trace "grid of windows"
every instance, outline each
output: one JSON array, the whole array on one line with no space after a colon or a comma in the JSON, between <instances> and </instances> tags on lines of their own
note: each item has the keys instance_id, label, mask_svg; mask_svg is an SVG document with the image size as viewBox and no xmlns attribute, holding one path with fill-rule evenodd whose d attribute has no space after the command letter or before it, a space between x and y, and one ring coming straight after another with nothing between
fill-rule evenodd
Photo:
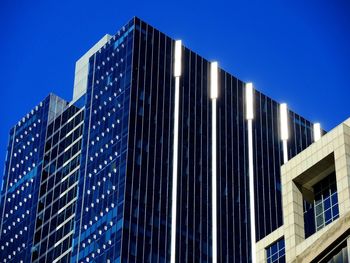
<instances>
[{"instance_id":1,"label":"grid of windows","mask_svg":"<svg viewBox=\"0 0 350 263\"><path fill-rule=\"evenodd\" d=\"M73 228L77 190L77 186L79 177L80 153L82 137L84 109L80 109L73 105L71 105L49 123L46 136L44 159L44 165L41 176L34 240L32 252L32 262L56 262L60 261L65 262L69 260L70 256Z\"/></svg>"},{"instance_id":2,"label":"grid of windows","mask_svg":"<svg viewBox=\"0 0 350 263\"><path fill-rule=\"evenodd\" d=\"M337 195L336 180L335 171L313 186L314 198L311 200L306 200L305 197L303 202L304 210L304 218L305 234L305 238L307 238L330 223L335 220L339 217L338 197Z\"/></svg>"},{"instance_id":3,"label":"grid of windows","mask_svg":"<svg viewBox=\"0 0 350 263\"><path fill-rule=\"evenodd\" d=\"M314 190L315 198L314 204L316 232L339 217L338 199L337 195L336 180L335 173L331 174L324 179L313 186Z\"/></svg>"},{"instance_id":4,"label":"grid of windows","mask_svg":"<svg viewBox=\"0 0 350 263\"><path fill-rule=\"evenodd\" d=\"M266 248L267 263L284 263L286 262L285 255L285 243L284 238L282 238L274 243L270 246Z\"/></svg>"},{"instance_id":5,"label":"grid of windows","mask_svg":"<svg viewBox=\"0 0 350 263\"><path fill-rule=\"evenodd\" d=\"M36 212L40 182L40 176L43 163L42 159L44 149L46 130L48 120L53 118L56 113L62 110L62 106L66 103L56 96L50 95L22 119L10 132L10 138L1 194L1 201L0 208L1 214L0 218L1 222L0 229L0 258L1 262L30 262L33 236L35 224Z\"/></svg>"},{"instance_id":6,"label":"grid of windows","mask_svg":"<svg viewBox=\"0 0 350 263\"><path fill-rule=\"evenodd\" d=\"M85 128L83 136L81 176L79 183L78 206L76 212L75 225L77 230L74 235L73 249L71 262L117 262L120 258L122 229L124 224L123 216L125 189L126 163L130 98L132 48L133 42L133 23L128 23L105 45L90 58L89 74L85 108L86 114L84 121Z\"/></svg>"}]
</instances>

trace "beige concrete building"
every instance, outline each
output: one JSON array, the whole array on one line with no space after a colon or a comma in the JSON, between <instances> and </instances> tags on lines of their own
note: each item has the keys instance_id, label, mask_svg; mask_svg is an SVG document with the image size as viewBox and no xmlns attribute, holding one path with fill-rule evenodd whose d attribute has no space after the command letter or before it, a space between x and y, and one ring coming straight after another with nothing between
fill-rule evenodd
<instances>
[{"instance_id":1,"label":"beige concrete building","mask_svg":"<svg viewBox=\"0 0 350 263\"><path fill-rule=\"evenodd\" d=\"M279 228L261 240L256 244L257 262L349 262L350 236L350 118L349 118L285 164L281 167L283 211L284 225Z\"/></svg>"}]
</instances>

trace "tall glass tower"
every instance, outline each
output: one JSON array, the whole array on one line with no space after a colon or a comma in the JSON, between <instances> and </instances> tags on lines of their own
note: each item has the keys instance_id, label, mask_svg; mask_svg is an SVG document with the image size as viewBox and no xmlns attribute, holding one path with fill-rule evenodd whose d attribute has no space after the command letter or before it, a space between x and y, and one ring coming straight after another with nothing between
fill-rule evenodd
<instances>
[{"instance_id":1,"label":"tall glass tower","mask_svg":"<svg viewBox=\"0 0 350 263\"><path fill-rule=\"evenodd\" d=\"M11 130L1 195L0 262L238 262L251 262L255 242L282 225L280 165L314 142L312 123L273 100L219 67L217 62L210 62L138 18L134 18L113 35L106 35L76 63L73 101L67 102L54 95L48 97Z\"/></svg>"}]
</instances>

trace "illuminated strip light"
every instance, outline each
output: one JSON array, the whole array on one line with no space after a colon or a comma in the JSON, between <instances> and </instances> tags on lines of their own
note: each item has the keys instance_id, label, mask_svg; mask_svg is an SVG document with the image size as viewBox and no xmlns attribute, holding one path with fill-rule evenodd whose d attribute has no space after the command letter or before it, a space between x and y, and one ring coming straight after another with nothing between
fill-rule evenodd
<instances>
[{"instance_id":1,"label":"illuminated strip light","mask_svg":"<svg viewBox=\"0 0 350 263\"><path fill-rule=\"evenodd\" d=\"M253 96L254 91L253 88L253 84L251 83L246 83L246 119L249 120L253 120L254 118L254 107L253 100L254 94Z\"/></svg>"},{"instance_id":2,"label":"illuminated strip light","mask_svg":"<svg viewBox=\"0 0 350 263\"><path fill-rule=\"evenodd\" d=\"M78 185L78 181L77 181L70 186L70 187L60 194L59 198L61 198L76 186Z\"/></svg>"},{"instance_id":3,"label":"illuminated strip light","mask_svg":"<svg viewBox=\"0 0 350 263\"><path fill-rule=\"evenodd\" d=\"M70 232L54 244L54 249L56 247L71 235L74 234L74 230L73 230Z\"/></svg>"},{"instance_id":4,"label":"illuminated strip light","mask_svg":"<svg viewBox=\"0 0 350 263\"><path fill-rule=\"evenodd\" d=\"M255 218L255 205L254 182L254 170L253 147L253 132L252 125L254 117L254 105L253 100L254 96L254 92L252 83L247 83L245 87L246 87L246 118L248 122L248 149L249 171L249 187L250 211L251 233L251 251L252 263L256 263L256 239Z\"/></svg>"},{"instance_id":5,"label":"illuminated strip light","mask_svg":"<svg viewBox=\"0 0 350 263\"><path fill-rule=\"evenodd\" d=\"M212 62L211 67L210 74L211 72L210 81L210 98L212 102L212 262L217 263L217 129L217 108L216 104L218 96L218 62Z\"/></svg>"},{"instance_id":6,"label":"illuminated strip light","mask_svg":"<svg viewBox=\"0 0 350 263\"><path fill-rule=\"evenodd\" d=\"M55 259L53 262L54 263L58 262L58 261L70 252L72 251L72 248L70 248L67 250L62 254L60 256L56 258Z\"/></svg>"},{"instance_id":7,"label":"illuminated strip light","mask_svg":"<svg viewBox=\"0 0 350 263\"><path fill-rule=\"evenodd\" d=\"M216 62L212 62L211 65L211 71L210 86L210 98L213 99L217 99L218 97L218 63Z\"/></svg>"},{"instance_id":8,"label":"illuminated strip light","mask_svg":"<svg viewBox=\"0 0 350 263\"><path fill-rule=\"evenodd\" d=\"M59 210L58 210L57 214L59 214L63 212L64 210L65 212L65 209L74 203L77 199L77 197L74 198L70 201L63 207Z\"/></svg>"},{"instance_id":9,"label":"illuminated strip light","mask_svg":"<svg viewBox=\"0 0 350 263\"><path fill-rule=\"evenodd\" d=\"M171 230L171 257L170 262L175 263L176 257L176 240L177 206L177 192L178 170L178 144L179 122L179 113L180 85L181 68L182 54L182 43L180 39L175 42L174 66L175 88L174 116L174 131L173 144L173 169L172 174L173 172L172 183L172 207Z\"/></svg>"},{"instance_id":10,"label":"illuminated strip light","mask_svg":"<svg viewBox=\"0 0 350 263\"><path fill-rule=\"evenodd\" d=\"M73 218L75 217L75 213L74 212L71 216L66 219L66 220L56 227L56 231L60 229L62 227L69 221Z\"/></svg>"},{"instance_id":11,"label":"illuminated strip light","mask_svg":"<svg viewBox=\"0 0 350 263\"><path fill-rule=\"evenodd\" d=\"M321 138L321 127L320 123L315 123L313 126L314 141L316 142L317 141Z\"/></svg>"},{"instance_id":12,"label":"illuminated strip light","mask_svg":"<svg viewBox=\"0 0 350 263\"><path fill-rule=\"evenodd\" d=\"M281 133L281 137L283 145L283 159L284 163L288 162L288 151L287 142L289 138L288 125L288 110L287 105L286 103L282 103L280 106L280 119Z\"/></svg>"},{"instance_id":13,"label":"illuminated strip light","mask_svg":"<svg viewBox=\"0 0 350 263\"><path fill-rule=\"evenodd\" d=\"M76 167L63 178L62 178L60 182L62 183L63 182L66 180L74 173L78 170L80 169L80 165L76 165L78 166Z\"/></svg>"},{"instance_id":14,"label":"illuminated strip light","mask_svg":"<svg viewBox=\"0 0 350 263\"><path fill-rule=\"evenodd\" d=\"M81 138L82 140L83 135L80 135L77 139L76 138L74 142L73 142L68 146L64 149L64 152L67 152L70 148L74 147L72 146L76 144L75 143L79 141Z\"/></svg>"},{"instance_id":15,"label":"illuminated strip light","mask_svg":"<svg viewBox=\"0 0 350 263\"><path fill-rule=\"evenodd\" d=\"M174 77L180 77L181 75L182 66L181 68L182 55L182 42L181 40L177 40L175 43L175 53L174 70Z\"/></svg>"}]
</instances>

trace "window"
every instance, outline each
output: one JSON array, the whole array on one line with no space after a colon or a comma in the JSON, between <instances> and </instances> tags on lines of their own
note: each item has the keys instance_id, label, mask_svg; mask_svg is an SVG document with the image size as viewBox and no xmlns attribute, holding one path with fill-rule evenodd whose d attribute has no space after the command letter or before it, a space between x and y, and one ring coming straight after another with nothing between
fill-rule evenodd
<instances>
[{"instance_id":1,"label":"window","mask_svg":"<svg viewBox=\"0 0 350 263\"><path fill-rule=\"evenodd\" d=\"M285 243L284 238L282 238L269 246L269 247L266 248L267 262L268 263L285 263Z\"/></svg>"},{"instance_id":2,"label":"window","mask_svg":"<svg viewBox=\"0 0 350 263\"><path fill-rule=\"evenodd\" d=\"M339 217L338 199L337 195L336 180L335 173L333 173L313 186L315 197L314 206L316 232L321 229Z\"/></svg>"}]
</instances>

